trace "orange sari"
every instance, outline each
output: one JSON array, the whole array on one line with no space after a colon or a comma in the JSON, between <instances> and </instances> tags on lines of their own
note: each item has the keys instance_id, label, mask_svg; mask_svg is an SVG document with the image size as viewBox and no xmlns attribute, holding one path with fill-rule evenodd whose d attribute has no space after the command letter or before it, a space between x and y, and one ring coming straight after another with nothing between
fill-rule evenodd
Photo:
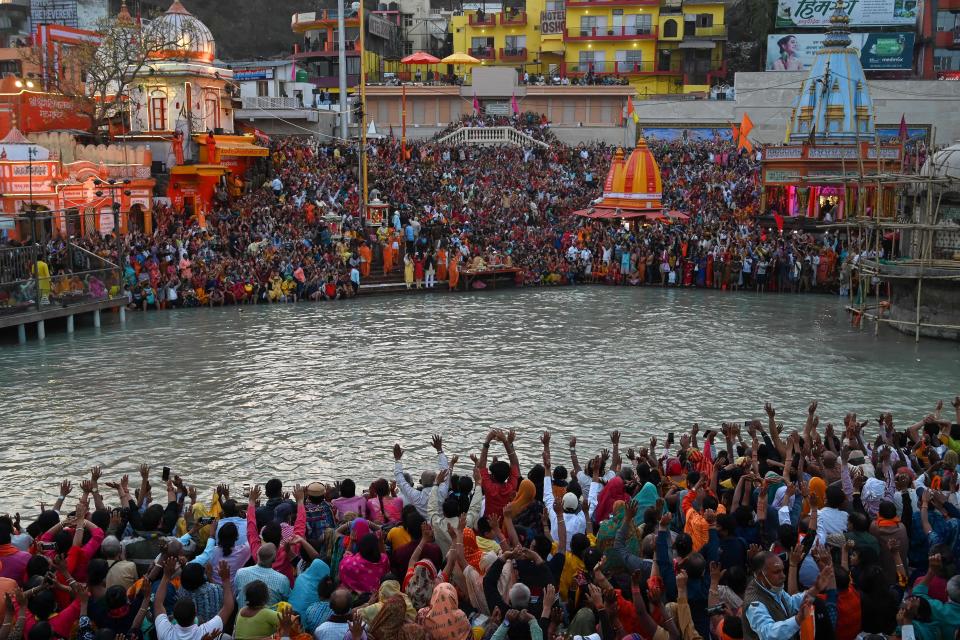
<instances>
[{"instance_id":1,"label":"orange sari","mask_svg":"<svg viewBox=\"0 0 960 640\"><path fill-rule=\"evenodd\" d=\"M459 279L459 272L458 257L455 253L449 262L448 286L451 291L456 290Z\"/></svg>"},{"instance_id":2,"label":"orange sari","mask_svg":"<svg viewBox=\"0 0 960 640\"><path fill-rule=\"evenodd\" d=\"M441 281L447 279L447 254L445 249L439 249L436 255L436 278Z\"/></svg>"}]
</instances>

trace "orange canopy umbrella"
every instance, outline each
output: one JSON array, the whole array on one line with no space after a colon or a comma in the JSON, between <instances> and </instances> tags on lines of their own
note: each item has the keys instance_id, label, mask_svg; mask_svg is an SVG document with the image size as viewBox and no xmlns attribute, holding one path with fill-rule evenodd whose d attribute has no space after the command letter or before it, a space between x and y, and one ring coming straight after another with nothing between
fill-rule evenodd
<instances>
[{"instance_id":1,"label":"orange canopy umbrella","mask_svg":"<svg viewBox=\"0 0 960 640\"><path fill-rule=\"evenodd\" d=\"M435 64L440 63L440 59L428 53L420 51L422 52L416 52L401 59L401 64Z\"/></svg>"}]
</instances>

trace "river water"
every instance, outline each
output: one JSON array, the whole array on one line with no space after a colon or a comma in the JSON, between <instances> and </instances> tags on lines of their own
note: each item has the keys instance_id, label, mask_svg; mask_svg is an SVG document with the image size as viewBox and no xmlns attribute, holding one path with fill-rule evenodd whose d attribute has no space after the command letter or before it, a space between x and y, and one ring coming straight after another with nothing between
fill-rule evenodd
<instances>
[{"instance_id":1,"label":"river water","mask_svg":"<svg viewBox=\"0 0 960 640\"><path fill-rule=\"evenodd\" d=\"M516 428L523 467L539 460L538 432L547 427L555 434L554 462L569 465L566 438L577 434L581 457L602 446L612 428L624 431L623 446L638 446L650 436L687 428L696 420L704 427L763 415L763 402L772 399L788 428L801 426L808 401L819 398L821 421L840 422L848 409L870 417L889 409L901 427L930 412L939 397L949 401L960 389L960 346L926 339L919 345L893 330L852 330L837 298L826 296L784 296L641 288L578 287L447 295L372 297L346 302L127 314L129 323L48 336L46 342L0 347L0 379L5 399L0 415L5 451L0 460L0 511L35 508L41 497L55 497L57 479L78 476L95 463L103 466L108 480L129 472L135 485L137 464L168 465L188 482L208 489L218 482L262 482L276 475L287 482L350 477L365 481L392 474L392 445L398 440L407 451L403 461L415 475L434 459L428 434L442 433L448 450L467 458L491 427Z\"/></svg>"}]
</instances>

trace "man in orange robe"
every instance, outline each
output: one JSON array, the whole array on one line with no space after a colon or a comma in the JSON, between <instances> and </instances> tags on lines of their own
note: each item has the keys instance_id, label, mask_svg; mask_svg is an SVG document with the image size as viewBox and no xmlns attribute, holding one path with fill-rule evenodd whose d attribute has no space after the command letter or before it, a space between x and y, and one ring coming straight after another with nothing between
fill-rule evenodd
<instances>
[{"instance_id":1,"label":"man in orange robe","mask_svg":"<svg viewBox=\"0 0 960 640\"><path fill-rule=\"evenodd\" d=\"M369 276L371 267L372 255L372 251L367 243L363 243L358 250L359 255L361 259L360 270L361 276L365 278Z\"/></svg>"},{"instance_id":2,"label":"man in orange robe","mask_svg":"<svg viewBox=\"0 0 960 640\"><path fill-rule=\"evenodd\" d=\"M448 286L450 291L452 291L456 289L459 279L458 252L454 252L449 262Z\"/></svg>"},{"instance_id":3,"label":"man in orange robe","mask_svg":"<svg viewBox=\"0 0 960 640\"><path fill-rule=\"evenodd\" d=\"M442 281L447 278L447 253L445 249L441 247L436 254L436 274L437 280Z\"/></svg>"}]
</instances>

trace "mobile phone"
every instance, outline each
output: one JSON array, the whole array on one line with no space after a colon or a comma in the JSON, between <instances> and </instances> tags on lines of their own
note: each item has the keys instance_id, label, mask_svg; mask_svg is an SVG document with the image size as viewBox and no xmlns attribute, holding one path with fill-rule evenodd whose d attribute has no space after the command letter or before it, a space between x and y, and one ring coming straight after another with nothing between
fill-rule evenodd
<instances>
[{"instance_id":1,"label":"mobile phone","mask_svg":"<svg viewBox=\"0 0 960 640\"><path fill-rule=\"evenodd\" d=\"M198 521L201 526L205 526L210 524L216 519L213 517L201 517Z\"/></svg>"},{"instance_id":2,"label":"mobile phone","mask_svg":"<svg viewBox=\"0 0 960 640\"><path fill-rule=\"evenodd\" d=\"M667 438L667 442L666 440L668 446L673 444L674 443L675 437L674 432L670 431L672 432L668 432Z\"/></svg>"},{"instance_id":3,"label":"mobile phone","mask_svg":"<svg viewBox=\"0 0 960 640\"><path fill-rule=\"evenodd\" d=\"M745 426L744 427L749 429L752 425L753 424L752 420L745 420L743 424Z\"/></svg>"},{"instance_id":4,"label":"mobile phone","mask_svg":"<svg viewBox=\"0 0 960 640\"><path fill-rule=\"evenodd\" d=\"M171 471L169 467L165 466L164 466L162 470L162 479L165 483L168 479L169 481Z\"/></svg>"},{"instance_id":5,"label":"mobile phone","mask_svg":"<svg viewBox=\"0 0 960 640\"><path fill-rule=\"evenodd\" d=\"M723 614L725 610L725 604L719 604L707 608L706 612L708 616L719 615Z\"/></svg>"}]
</instances>

